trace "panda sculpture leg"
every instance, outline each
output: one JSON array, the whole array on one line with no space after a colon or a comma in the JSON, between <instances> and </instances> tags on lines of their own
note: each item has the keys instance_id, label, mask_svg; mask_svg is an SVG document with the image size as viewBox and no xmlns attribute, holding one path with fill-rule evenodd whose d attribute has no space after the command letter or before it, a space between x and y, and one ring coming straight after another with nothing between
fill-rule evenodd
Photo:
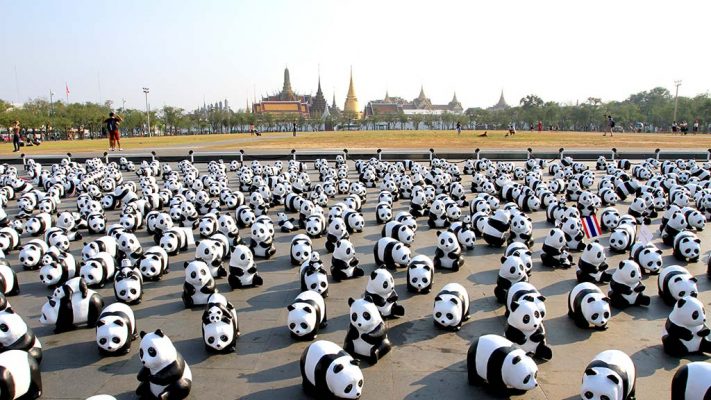
<instances>
[{"instance_id":1,"label":"panda sculpture leg","mask_svg":"<svg viewBox=\"0 0 711 400\"><path fill-rule=\"evenodd\" d=\"M378 344L372 347L370 356L367 360L369 364L373 365L377 364L378 360L388 353L391 350L392 346L389 340L385 339Z\"/></svg>"}]
</instances>

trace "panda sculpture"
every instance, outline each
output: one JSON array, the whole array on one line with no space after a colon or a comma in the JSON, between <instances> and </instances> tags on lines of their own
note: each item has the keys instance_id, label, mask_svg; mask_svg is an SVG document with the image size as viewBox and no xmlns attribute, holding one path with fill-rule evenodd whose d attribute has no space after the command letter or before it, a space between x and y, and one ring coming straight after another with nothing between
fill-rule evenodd
<instances>
[{"instance_id":1,"label":"panda sculpture","mask_svg":"<svg viewBox=\"0 0 711 400\"><path fill-rule=\"evenodd\" d=\"M577 264L576 275L579 283L586 282L590 282L599 284L602 283L610 282L612 275L611 273L607 271L608 265L606 262L607 257L606 256L604 247L596 241L586 245Z\"/></svg>"},{"instance_id":2,"label":"panda sculpture","mask_svg":"<svg viewBox=\"0 0 711 400\"><path fill-rule=\"evenodd\" d=\"M102 288L114 276L116 268L114 258L107 253L103 252L100 252L93 257L81 263L79 274L90 288Z\"/></svg>"},{"instance_id":3,"label":"panda sculpture","mask_svg":"<svg viewBox=\"0 0 711 400\"><path fill-rule=\"evenodd\" d=\"M520 242L511 242L507 247L504 253L503 257L514 256L520 257L524 264L525 269L526 273L529 277L532 275L533 264L532 257L532 253L528 246Z\"/></svg>"},{"instance_id":4,"label":"panda sculpture","mask_svg":"<svg viewBox=\"0 0 711 400\"><path fill-rule=\"evenodd\" d=\"M510 235L508 239L508 243L519 242L524 244L529 247L533 244L532 236L533 228L531 219L522 213L518 213L511 218L510 229Z\"/></svg>"},{"instance_id":5,"label":"panda sculpture","mask_svg":"<svg viewBox=\"0 0 711 400\"><path fill-rule=\"evenodd\" d=\"M507 318L507 327L505 331L505 337L515 343L527 353L539 359L548 360L552 359L552 349L546 344L546 334L543 322L543 316L535 302L525 300L520 302L514 300L509 307L510 312Z\"/></svg>"},{"instance_id":6,"label":"panda sculpture","mask_svg":"<svg viewBox=\"0 0 711 400\"><path fill-rule=\"evenodd\" d=\"M705 324L706 318L703 304L695 297L687 296L678 300L668 317L665 324L662 339L663 348L666 353L675 357L684 357L690 354L705 353L711 352L711 342L708 337L711 333L711 331Z\"/></svg>"},{"instance_id":7,"label":"panda sculpture","mask_svg":"<svg viewBox=\"0 0 711 400\"><path fill-rule=\"evenodd\" d=\"M42 346L39 339L19 314L16 313L12 307L6 307L0 314L0 331L0 354L12 350L19 350L27 352L40 363L42 360Z\"/></svg>"},{"instance_id":8,"label":"panda sculpture","mask_svg":"<svg viewBox=\"0 0 711 400\"><path fill-rule=\"evenodd\" d=\"M410 246L414 242L415 236L415 232L410 229L410 227L397 221L391 221L387 222L383 228L381 233L383 237L388 237L396 240L406 245L406 246Z\"/></svg>"},{"instance_id":9,"label":"panda sculpture","mask_svg":"<svg viewBox=\"0 0 711 400\"><path fill-rule=\"evenodd\" d=\"M411 256L411 250L403 243L395 239L388 237L383 237L377 241L373 249L374 260L377 267L384 267L391 270L395 270L399 267L405 267L410 262Z\"/></svg>"},{"instance_id":10,"label":"panda sculpture","mask_svg":"<svg viewBox=\"0 0 711 400\"><path fill-rule=\"evenodd\" d=\"M697 235L690 231L683 231L676 236L674 240L673 250L673 254L676 259L683 262L694 263L698 261L701 251L700 244L701 242Z\"/></svg>"},{"instance_id":11,"label":"panda sculpture","mask_svg":"<svg viewBox=\"0 0 711 400\"><path fill-rule=\"evenodd\" d=\"M506 241L509 235L511 216L509 212L500 208L494 212L485 222L482 231L482 237L490 247L501 247Z\"/></svg>"},{"instance_id":12,"label":"panda sculpture","mask_svg":"<svg viewBox=\"0 0 711 400\"><path fill-rule=\"evenodd\" d=\"M161 277L169 272L169 256L165 249L159 246L150 246L143 254L136 264L144 280L153 281L157 281L161 279Z\"/></svg>"},{"instance_id":13,"label":"panda sculpture","mask_svg":"<svg viewBox=\"0 0 711 400\"><path fill-rule=\"evenodd\" d=\"M611 315L610 310L610 301L597 286L589 282L584 282L576 285L571 291L568 296L568 316L575 322L576 326L586 329L592 327L596 329L603 330L607 329L607 324Z\"/></svg>"},{"instance_id":14,"label":"panda sculpture","mask_svg":"<svg viewBox=\"0 0 711 400\"><path fill-rule=\"evenodd\" d=\"M552 228L549 232L545 239L542 247L541 258L543 265L554 268L566 269L572 267L573 263L573 258L568 252L564 232L558 228Z\"/></svg>"},{"instance_id":15,"label":"panda sculpture","mask_svg":"<svg viewBox=\"0 0 711 400\"><path fill-rule=\"evenodd\" d=\"M476 238L476 233L469 221L470 221L469 217L465 217L462 221L456 221L451 224L448 230L456 236L459 243L463 250L469 251L474 249L474 246Z\"/></svg>"},{"instance_id":16,"label":"panda sculpture","mask_svg":"<svg viewBox=\"0 0 711 400\"><path fill-rule=\"evenodd\" d=\"M216 292L216 288L214 279L210 273L209 268L205 262L198 260L184 263L185 281L183 287L182 299L186 308L190 308L207 304L208 299L212 294Z\"/></svg>"},{"instance_id":17,"label":"panda sculpture","mask_svg":"<svg viewBox=\"0 0 711 400\"><path fill-rule=\"evenodd\" d=\"M254 222L251 227L250 246L249 246L252 250L254 256L266 259L270 259L276 252L273 242L273 230L267 224Z\"/></svg>"},{"instance_id":18,"label":"panda sculpture","mask_svg":"<svg viewBox=\"0 0 711 400\"><path fill-rule=\"evenodd\" d=\"M138 337L136 322L134 314L130 307L122 303L113 303L103 309L98 319L96 326L96 340L100 354L104 356L110 356L123 355L130 352L132 341Z\"/></svg>"},{"instance_id":19,"label":"panda sculpture","mask_svg":"<svg viewBox=\"0 0 711 400\"><path fill-rule=\"evenodd\" d=\"M650 243L643 244L639 242L635 242L630 251L630 259L634 260L640 267L643 274L658 274L662 269L663 264L662 255L662 251L650 242Z\"/></svg>"},{"instance_id":20,"label":"panda sculpture","mask_svg":"<svg viewBox=\"0 0 711 400\"><path fill-rule=\"evenodd\" d=\"M525 281L514 283L508 291L507 295L505 316L508 317L511 311L511 304L514 302L533 302L538 310L542 318L545 318L546 314L545 297L533 285Z\"/></svg>"},{"instance_id":21,"label":"panda sculpture","mask_svg":"<svg viewBox=\"0 0 711 400\"><path fill-rule=\"evenodd\" d=\"M434 265L435 269L447 269L456 272L463 266L464 260L461 247L455 234L450 231L438 231L434 261Z\"/></svg>"},{"instance_id":22,"label":"panda sculpture","mask_svg":"<svg viewBox=\"0 0 711 400\"><path fill-rule=\"evenodd\" d=\"M349 234L346 222L342 217L333 217L330 221L327 230L326 241L325 246L328 253L332 253L338 240L344 239L348 239L350 235Z\"/></svg>"},{"instance_id":23,"label":"panda sculpture","mask_svg":"<svg viewBox=\"0 0 711 400\"><path fill-rule=\"evenodd\" d=\"M117 244L116 239L112 236L107 235L98 238L88 243L84 243L81 254L82 255L82 259L86 260L91 258L102 252L108 253L111 257L116 258L117 252Z\"/></svg>"},{"instance_id":24,"label":"panda sculpture","mask_svg":"<svg viewBox=\"0 0 711 400\"><path fill-rule=\"evenodd\" d=\"M384 224L392 220L393 216L392 204L387 202L379 202L376 207L375 213L376 219L376 224L380 225Z\"/></svg>"},{"instance_id":25,"label":"panda sculpture","mask_svg":"<svg viewBox=\"0 0 711 400\"><path fill-rule=\"evenodd\" d=\"M129 259L133 265L134 265L143 253L143 249L140 242L134 233L127 232L123 232L117 240L118 260Z\"/></svg>"},{"instance_id":26,"label":"panda sculpture","mask_svg":"<svg viewBox=\"0 0 711 400\"><path fill-rule=\"evenodd\" d=\"M371 299L384 319L394 318L404 316L405 310L403 306L397 302L398 296L395 290L394 278L390 272L384 268L379 268L371 272L368 282L366 286L365 295Z\"/></svg>"},{"instance_id":27,"label":"panda sculpture","mask_svg":"<svg viewBox=\"0 0 711 400\"><path fill-rule=\"evenodd\" d=\"M366 360L369 364L373 365L390 351L392 347L387 334L388 330L377 308L368 296L364 298L355 300L349 297L348 303L350 308L348 315L350 315L350 326L347 333L344 344L344 350L356 358Z\"/></svg>"},{"instance_id":28,"label":"panda sculpture","mask_svg":"<svg viewBox=\"0 0 711 400\"><path fill-rule=\"evenodd\" d=\"M682 366L675 372L671 385L671 400L700 400L711 397L711 363L702 361L690 362Z\"/></svg>"},{"instance_id":29,"label":"panda sculpture","mask_svg":"<svg viewBox=\"0 0 711 400\"><path fill-rule=\"evenodd\" d=\"M47 252L49 248L45 241L38 239L33 239L24 244L19 252L18 259L24 270L35 270L40 268L43 255Z\"/></svg>"},{"instance_id":30,"label":"panda sculpture","mask_svg":"<svg viewBox=\"0 0 711 400\"><path fill-rule=\"evenodd\" d=\"M223 264L223 260L230 255L229 245L227 242L227 238L218 233L219 237L204 239L196 243L195 259L203 261L207 264L213 278L217 279L222 278L227 276L227 271Z\"/></svg>"},{"instance_id":31,"label":"panda sculpture","mask_svg":"<svg viewBox=\"0 0 711 400\"><path fill-rule=\"evenodd\" d=\"M236 347L236 342L240 334L237 313L234 305L227 300L224 296L218 293L214 293L208 298L208 302L202 315L202 335L206 350L211 353L217 353L226 354L234 351Z\"/></svg>"},{"instance_id":32,"label":"panda sculpture","mask_svg":"<svg viewBox=\"0 0 711 400\"><path fill-rule=\"evenodd\" d=\"M143 288L143 276L138 268L129 266L123 266L115 274L113 278L114 282L114 294L117 300L120 302L131 305L139 304L142 300Z\"/></svg>"},{"instance_id":33,"label":"panda sculpture","mask_svg":"<svg viewBox=\"0 0 711 400\"><path fill-rule=\"evenodd\" d=\"M492 391L499 393L503 392L507 394L522 394L537 387L537 376L538 368L534 361L526 355L525 351L517 347L509 340L498 335L489 334L480 336L474 340L467 353L467 361L468 381L470 385L480 386L485 384Z\"/></svg>"},{"instance_id":34,"label":"panda sculpture","mask_svg":"<svg viewBox=\"0 0 711 400\"><path fill-rule=\"evenodd\" d=\"M636 240L636 235L637 233L635 220L625 220L626 215L621 218L620 224L611 232L609 240L609 246L611 250L617 253L624 253L631 249Z\"/></svg>"},{"instance_id":35,"label":"panda sculpture","mask_svg":"<svg viewBox=\"0 0 711 400\"><path fill-rule=\"evenodd\" d=\"M6 260L0 258L0 292L7 297L16 295L20 293L20 287L17 275L13 269L9 266Z\"/></svg>"},{"instance_id":36,"label":"panda sculpture","mask_svg":"<svg viewBox=\"0 0 711 400\"><path fill-rule=\"evenodd\" d=\"M289 233L298 230L298 226L294 223L297 221L293 218L289 218L286 213L282 212L277 212L277 223L282 233Z\"/></svg>"},{"instance_id":37,"label":"panda sculpture","mask_svg":"<svg viewBox=\"0 0 711 400\"><path fill-rule=\"evenodd\" d=\"M673 306L680 299L687 296L695 297L698 295L697 278L691 275L687 269L681 266L673 265L662 269L658 277L658 292L663 301L669 306Z\"/></svg>"},{"instance_id":38,"label":"panda sculpture","mask_svg":"<svg viewBox=\"0 0 711 400\"><path fill-rule=\"evenodd\" d=\"M82 278L78 277L69 280L63 285L54 290L55 292L42 307L40 319L40 323L44 325L55 325L54 333L60 333L76 329L79 325L84 325L89 328L94 328L104 304L102 297L99 294L88 288Z\"/></svg>"},{"instance_id":39,"label":"panda sculpture","mask_svg":"<svg viewBox=\"0 0 711 400\"><path fill-rule=\"evenodd\" d=\"M327 297L329 288L328 281L327 272L322 262L321 262L319 253L315 251L311 253L310 259L303 263L300 268L300 283L302 292L308 290L314 291L323 297Z\"/></svg>"},{"instance_id":40,"label":"panda sculpture","mask_svg":"<svg viewBox=\"0 0 711 400\"><path fill-rule=\"evenodd\" d=\"M356 256L354 247L348 239L342 239L337 241L332 255L331 274L334 280L338 282L342 280L364 276L364 271L358 266L359 262Z\"/></svg>"},{"instance_id":41,"label":"panda sculpture","mask_svg":"<svg viewBox=\"0 0 711 400\"><path fill-rule=\"evenodd\" d=\"M600 218L600 226L603 231L611 231L616 228L619 224L621 215L617 209L613 207L606 207L602 212Z\"/></svg>"},{"instance_id":42,"label":"panda sculpture","mask_svg":"<svg viewBox=\"0 0 711 400\"><path fill-rule=\"evenodd\" d=\"M613 274L610 283L610 289L608 293L612 306L618 308L623 308L634 305L647 306L651 303L650 297L643 294L645 287L641 282L642 275L638 264L632 260L622 260Z\"/></svg>"},{"instance_id":43,"label":"panda sculpture","mask_svg":"<svg viewBox=\"0 0 711 400\"><path fill-rule=\"evenodd\" d=\"M581 399L635 400L636 375L636 368L631 358L623 352L618 350L606 350L596 355L586 367L584 372L580 391Z\"/></svg>"},{"instance_id":44,"label":"panda sculpture","mask_svg":"<svg viewBox=\"0 0 711 400\"><path fill-rule=\"evenodd\" d=\"M186 398L190 394L192 383L192 374L190 368L181 355L175 348L170 338L159 329L150 333L140 332L141 339L139 355L142 366L136 378L140 383L135 394L142 399L173 399L178 400Z\"/></svg>"},{"instance_id":45,"label":"panda sculpture","mask_svg":"<svg viewBox=\"0 0 711 400\"><path fill-rule=\"evenodd\" d=\"M242 245L238 245L233 248L230 258L229 267L228 283L232 289L253 287L263 285L263 279L259 274L254 259L253 254L249 247Z\"/></svg>"},{"instance_id":46,"label":"panda sculpture","mask_svg":"<svg viewBox=\"0 0 711 400\"><path fill-rule=\"evenodd\" d=\"M334 343L324 340L320 340L312 343L304 349L300 359L300 368L302 380L302 388L305 393L318 399L358 399L361 395L364 383L363 376L358 360L354 359L343 349Z\"/></svg>"},{"instance_id":47,"label":"panda sculpture","mask_svg":"<svg viewBox=\"0 0 711 400\"><path fill-rule=\"evenodd\" d=\"M426 294L431 291L434 277L434 263L428 256L422 255L417 255L412 257L407 267L407 272L406 276L407 284L407 291L413 293Z\"/></svg>"},{"instance_id":48,"label":"panda sculpture","mask_svg":"<svg viewBox=\"0 0 711 400\"><path fill-rule=\"evenodd\" d=\"M453 331L459 331L464 321L466 321L470 319L469 310L470 302L468 293L464 287L457 283L449 283L442 288L438 293L435 298L433 310L433 319L434 325L438 328Z\"/></svg>"},{"instance_id":49,"label":"panda sculpture","mask_svg":"<svg viewBox=\"0 0 711 400\"><path fill-rule=\"evenodd\" d=\"M509 256L507 257L502 257L502 261L499 270L494 293L497 300L500 304L506 304L506 300L509 288L515 283L528 281L528 276L526 273L524 264L520 257L514 256Z\"/></svg>"},{"instance_id":50,"label":"panda sculpture","mask_svg":"<svg viewBox=\"0 0 711 400\"><path fill-rule=\"evenodd\" d=\"M317 336L320 329L327 327L327 313L325 301L321 295L313 291L308 290L299 294L288 307L287 326L291 333L291 337L298 340L314 340Z\"/></svg>"},{"instance_id":51,"label":"panda sculpture","mask_svg":"<svg viewBox=\"0 0 711 400\"><path fill-rule=\"evenodd\" d=\"M680 210L672 213L666 222L663 228L661 236L664 244L668 246L673 246L676 236L687 229L688 225L686 218L683 212Z\"/></svg>"},{"instance_id":52,"label":"panda sculpture","mask_svg":"<svg viewBox=\"0 0 711 400\"><path fill-rule=\"evenodd\" d=\"M300 265L309 260L313 251L312 246L312 242L310 238L306 235L302 234L298 234L293 237L291 241L290 248L290 257L291 265L295 266Z\"/></svg>"},{"instance_id":53,"label":"panda sculpture","mask_svg":"<svg viewBox=\"0 0 711 400\"><path fill-rule=\"evenodd\" d=\"M567 248L572 251L583 251L586 245L583 241L585 237L580 220L577 218L564 218L560 223L560 227L565 235Z\"/></svg>"},{"instance_id":54,"label":"panda sculpture","mask_svg":"<svg viewBox=\"0 0 711 400\"><path fill-rule=\"evenodd\" d=\"M0 392L4 398L30 400L36 399L42 397L42 383L39 362L31 355L27 352L20 350L10 350L0 354Z\"/></svg>"}]
</instances>

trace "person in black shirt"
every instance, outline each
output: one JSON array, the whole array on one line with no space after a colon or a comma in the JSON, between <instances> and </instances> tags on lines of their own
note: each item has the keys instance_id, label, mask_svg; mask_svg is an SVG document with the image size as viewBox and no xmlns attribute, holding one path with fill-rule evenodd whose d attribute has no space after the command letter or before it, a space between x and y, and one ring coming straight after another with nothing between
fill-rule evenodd
<instances>
[{"instance_id":1,"label":"person in black shirt","mask_svg":"<svg viewBox=\"0 0 711 400\"><path fill-rule=\"evenodd\" d=\"M120 145L120 138L119 125L122 121L122 118L110 111L109 116L104 122L105 125L108 132L110 147L110 151L114 151L118 147L119 152L123 150Z\"/></svg>"},{"instance_id":2,"label":"person in black shirt","mask_svg":"<svg viewBox=\"0 0 711 400\"><path fill-rule=\"evenodd\" d=\"M609 131L611 138L613 135L613 130L615 126L615 122L611 115L608 115L607 118L607 131L602 135L605 136Z\"/></svg>"},{"instance_id":3,"label":"person in black shirt","mask_svg":"<svg viewBox=\"0 0 711 400\"><path fill-rule=\"evenodd\" d=\"M15 120L13 124L12 130L13 134L13 144L14 148L13 152L18 152L20 149L20 125L19 121Z\"/></svg>"}]
</instances>

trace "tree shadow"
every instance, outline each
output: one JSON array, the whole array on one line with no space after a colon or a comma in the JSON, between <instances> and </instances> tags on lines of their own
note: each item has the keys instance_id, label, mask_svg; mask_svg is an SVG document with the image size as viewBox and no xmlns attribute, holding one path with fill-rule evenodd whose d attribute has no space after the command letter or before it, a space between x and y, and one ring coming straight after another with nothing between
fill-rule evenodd
<instances>
[{"instance_id":1,"label":"tree shadow","mask_svg":"<svg viewBox=\"0 0 711 400\"><path fill-rule=\"evenodd\" d=\"M95 341L71 343L61 346L43 349L43 355L42 372L53 372L84 367L98 362L102 358L97 349L97 345Z\"/></svg>"},{"instance_id":2,"label":"tree shadow","mask_svg":"<svg viewBox=\"0 0 711 400\"><path fill-rule=\"evenodd\" d=\"M560 316L544 321L545 328L547 333L546 337L548 344L552 346L557 345L561 345L585 341L591 337L593 333L601 333L605 332L590 328L586 329L577 327L573 321L566 315Z\"/></svg>"}]
</instances>

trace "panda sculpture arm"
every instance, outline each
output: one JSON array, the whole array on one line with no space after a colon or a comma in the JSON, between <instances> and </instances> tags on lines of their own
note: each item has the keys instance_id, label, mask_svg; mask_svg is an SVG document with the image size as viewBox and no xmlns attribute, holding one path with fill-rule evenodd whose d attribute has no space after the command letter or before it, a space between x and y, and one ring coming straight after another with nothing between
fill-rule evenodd
<instances>
[{"instance_id":1,"label":"panda sculpture arm","mask_svg":"<svg viewBox=\"0 0 711 400\"><path fill-rule=\"evenodd\" d=\"M444 257L444 253L441 249L437 248L435 251L435 256L436 258L440 258Z\"/></svg>"},{"instance_id":2,"label":"panda sculpture arm","mask_svg":"<svg viewBox=\"0 0 711 400\"><path fill-rule=\"evenodd\" d=\"M707 328L709 327L704 326L704 328L697 332L697 335L700 337L704 337L708 336L711 332L711 329Z\"/></svg>"},{"instance_id":3,"label":"panda sculpture arm","mask_svg":"<svg viewBox=\"0 0 711 400\"><path fill-rule=\"evenodd\" d=\"M509 325L506 330L505 333L505 337L513 342L517 344L522 345L526 342L526 338L524 334L521 331L514 327Z\"/></svg>"},{"instance_id":4,"label":"panda sculpture arm","mask_svg":"<svg viewBox=\"0 0 711 400\"><path fill-rule=\"evenodd\" d=\"M534 342L542 342L545 338L545 334L543 330L543 327L539 327L530 337L530 340Z\"/></svg>"},{"instance_id":5,"label":"panda sculpture arm","mask_svg":"<svg viewBox=\"0 0 711 400\"><path fill-rule=\"evenodd\" d=\"M196 292L196 291L195 287L191 284L187 282L185 282L183 287L186 294L191 296L195 294Z\"/></svg>"},{"instance_id":6,"label":"panda sculpture arm","mask_svg":"<svg viewBox=\"0 0 711 400\"><path fill-rule=\"evenodd\" d=\"M367 293L371 298L374 304L379 307L382 307L386 305L388 299L376 294L367 292Z\"/></svg>"},{"instance_id":7,"label":"panda sculpture arm","mask_svg":"<svg viewBox=\"0 0 711 400\"><path fill-rule=\"evenodd\" d=\"M670 322L671 321L667 321L665 328L668 333L673 336L680 338L684 340L691 340L694 338L694 334L689 330L685 328Z\"/></svg>"},{"instance_id":8,"label":"panda sculpture arm","mask_svg":"<svg viewBox=\"0 0 711 400\"><path fill-rule=\"evenodd\" d=\"M399 298L398 294L394 291L393 291L391 295L387 298L387 302L389 303L393 303L397 301Z\"/></svg>"},{"instance_id":9,"label":"panda sculpture arm","mask_svg":"<svg viewBox=\"0 0 711 400\"><path fill-rule=\"evenodd\" d=\"M350 325L346 337L346 342L348 342L357 339L359 336L359 331L352 325Z\"/></svg>"},{"instance_id":10,"label":"panda sculpture arm","mask_svg":"<svg viewBox=\"0 0 711 400\"><path fill-rule=\"evenodd\" d=\"M151 374L149 369L145 367L142 367L139 371L137 376L137 380L141 382L147 382L149 379Z\"/></svg>"},{"instance_id":11,"label":"panda sculpture arm","mask_svg":"<svg viewBox=\"0 0 711 400\"><path fill-rule=\"evenodd\" d=\"M364 341L372 345L378 344L384 337L387 334L387 330L385 326L384 322L381 322L375 329L370 332L362 334L361 337Z\"/></svg>"},{"instance_id":12,"label":"panda sculpture arm","mask_svg":"<svg viewBox=\"0 0 711 400\"><path fill-rule=\"evenodd\" d=\"M200 289L200 292L204 294L211 294L215 292L215 283L213 279L210 279L207 284Z\"/></svg>"},{"instance_id":13,"label":"panda sculpture arm","mask_svg":"<svg viewBox=\"0 0 711 400\"><path fill-rule=\"evenodd\" d=\"M349 263L350 268L351 267L354 267L358 265L359 264L359 260L358 259L354 257Z\"/></svg>"}]
</instances>

